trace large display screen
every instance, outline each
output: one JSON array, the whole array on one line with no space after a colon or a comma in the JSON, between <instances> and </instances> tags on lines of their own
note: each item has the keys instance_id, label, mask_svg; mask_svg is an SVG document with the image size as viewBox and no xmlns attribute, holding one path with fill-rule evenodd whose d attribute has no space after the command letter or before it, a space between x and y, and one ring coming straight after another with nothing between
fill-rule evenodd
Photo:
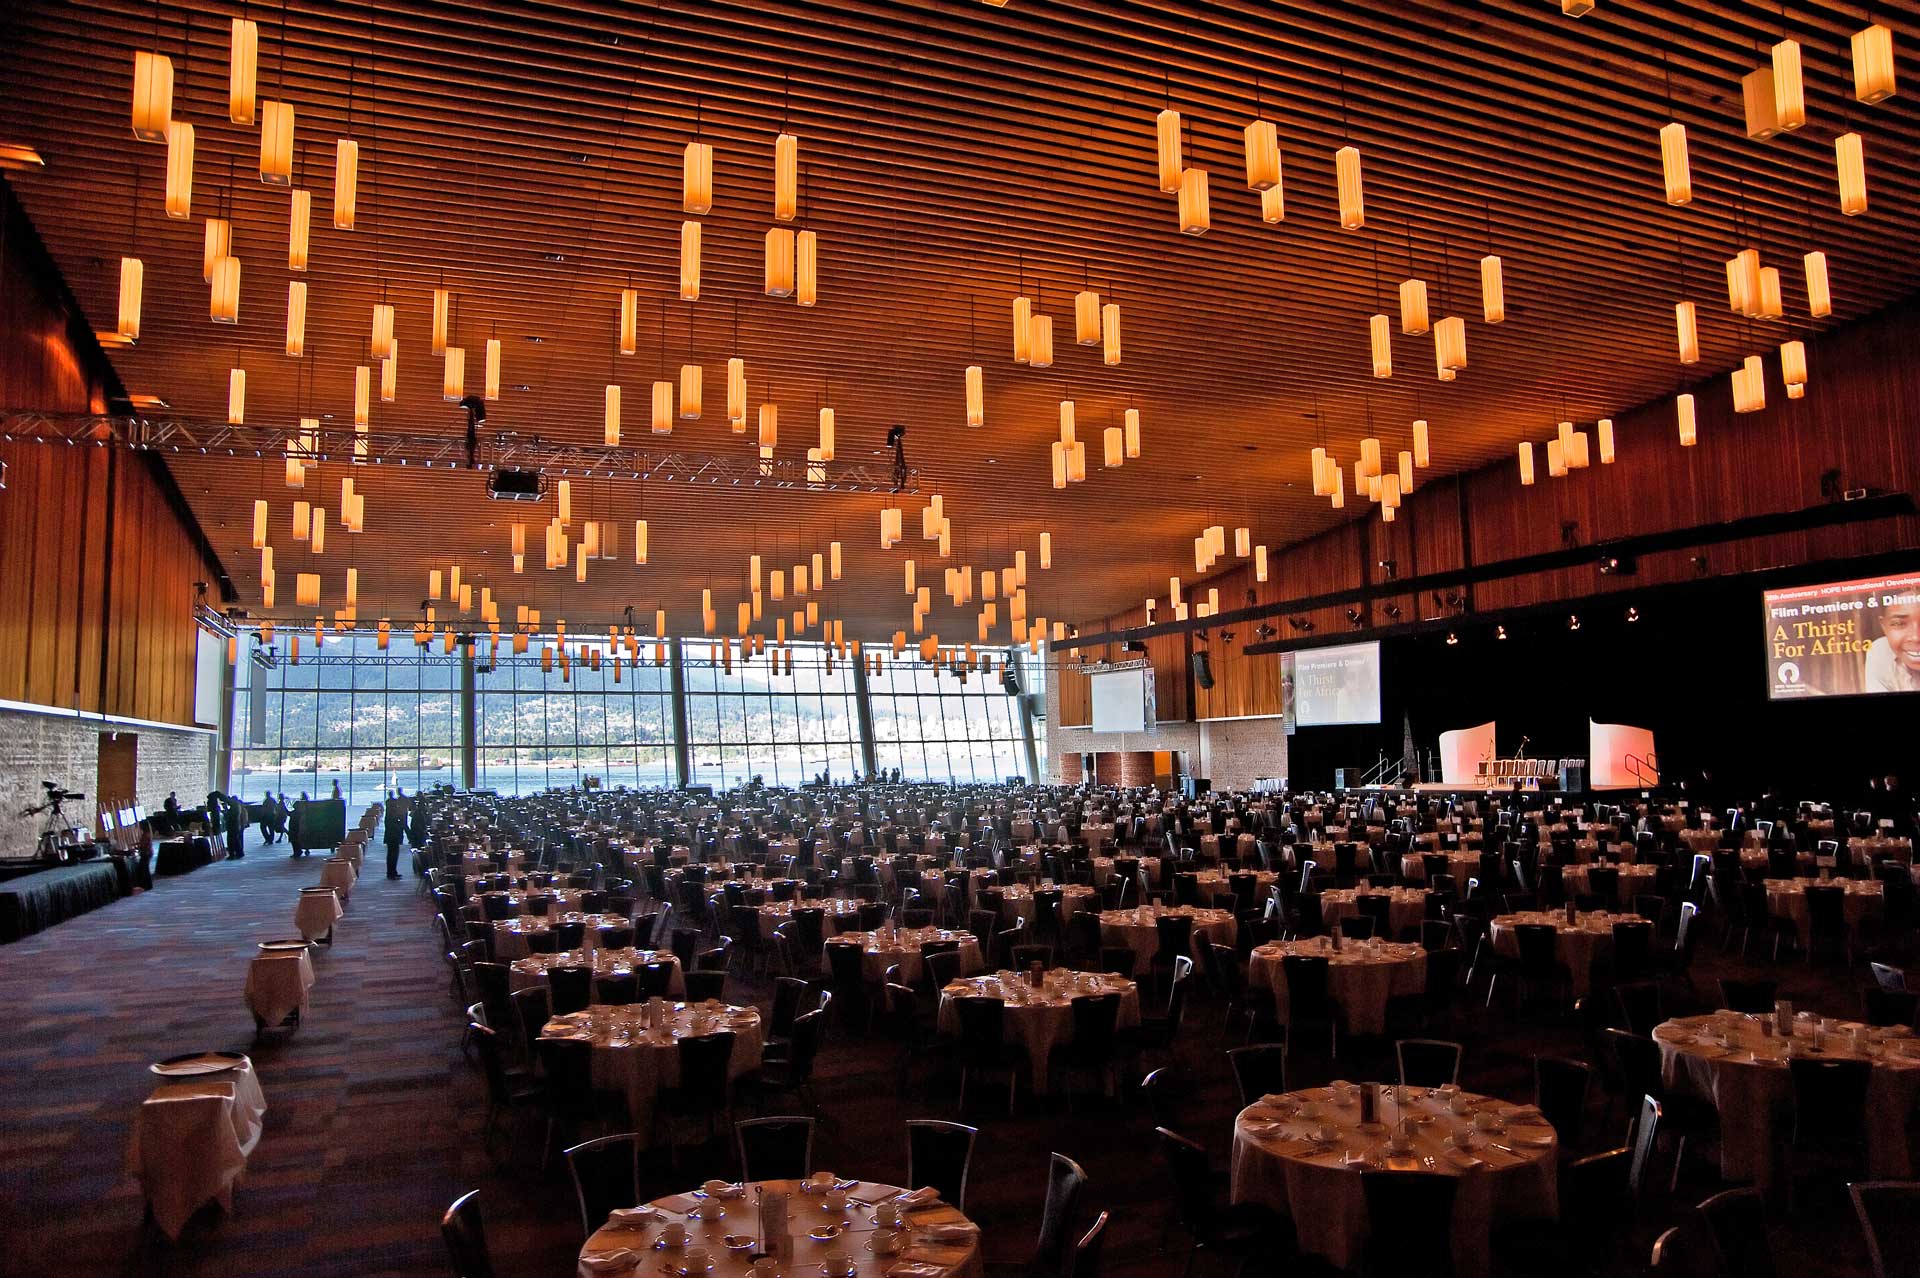
<instances>
[{"instance_id":1,"label":"large display screen","mask_svg":"<svg viewBox=\"0 0 1920 1278\"><path fill-rule=\"evenodd\" d=\"M1301 727L1380 723L1380 649L1378 641L1298 650L1293 655L1293 703L1296 723Z\"/></svg>"},{"instance_id":2,"label":"large display screen","mask_svg":"<svg viewBox=\"0 0 1920 1278\"><path fill-rule=\"evenodd\" d=\"M1775 700L1920 691L1920 574L1902 574L1764 592L1769 698Z\"/></svg>"},{"instance_id":3,"label":"large display screen","mask_svg":"<svg viewBox=\"0 0 1920 1278\"><path fill-rule=\"evenodd\" d=\"M1133 668L1119 671L1094 673L1091 677L1091 728L1097 732L1140 733L1154 730L1153 681L1148 668Z\"/></svg>"}]
</instances>

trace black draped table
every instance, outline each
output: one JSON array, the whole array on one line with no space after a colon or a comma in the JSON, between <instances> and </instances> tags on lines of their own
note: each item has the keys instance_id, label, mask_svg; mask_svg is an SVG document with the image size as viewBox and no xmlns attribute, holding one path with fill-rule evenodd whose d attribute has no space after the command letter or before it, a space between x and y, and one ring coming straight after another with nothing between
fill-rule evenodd
<instances>
[{"instance_id":1,"label":"black draped table","mask_svg":"<svg viewBox=\"0 0 1920 1278\"><path fill-rule=\"evenodd\" d=\"M224 846L217 846L207 836L185 836L160 842L157 846L153 873L161 877L188 873L225 857Z\"/></svg>"},{"instance_id":2,"label":"black draped table","mask_svg":"<svg viewBox=\"0 0 1920 1278\"><path fill-rule=\"evenodd\" d=\"M98 860L32 872L0 882L0 943L10 942L109 903L131 891L127 876L111 860Z\"/></svg>"}]
</instances>

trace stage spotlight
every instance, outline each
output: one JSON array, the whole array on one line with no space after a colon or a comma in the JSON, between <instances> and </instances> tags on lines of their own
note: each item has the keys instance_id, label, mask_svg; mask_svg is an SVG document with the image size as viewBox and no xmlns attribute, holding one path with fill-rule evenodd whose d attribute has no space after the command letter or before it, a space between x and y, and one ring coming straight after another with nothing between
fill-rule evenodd
<instances>
[{"instance_id":1,"label":"stage spotlight","mask_svg":"<svg viewBox=\"0 0 1920 1278\"><path fill-rule=\"evenodd\" d=\"M1452 646L1457 645L1459 641L1456 633L1450 631L1446 637L1445 641L1447 645Z\"/></svg>"},{"instance_id":2,"label":"stage spotlight","mask_svg":"<svg viewBox=\"0 0 1920 1278\"><path fill-rule=\"evenodd\" d=\"M1496 630L1496 639L1501 640L1506 640L1508 635L1504 625L1497 625Z\"/></svg>"},{"instance_id":3,"label":"stage spotlight","mask_svg":"<svg viewBox=\"0 0 1920 1278\"><path fill-rule=\"evenodd\" d=\"M1350 624L1356 629L1361 628L1364 623L1364 615L1358 608L1348 607L1345 611L1345 615Z\"/></svg>"},{"instance_id":4,"label":"stage spotlight","mask_svg":"<svg viewBox=\"0 0 1920 1278\"><path fill-rule=\"evenodd\" d=\"M1630 623L1636 622L1641 618L1636 606L1629 606L1625 614L1625 620Z\"/></svg>"},{"instance_id":5,"label":"stage spotlight","mask_svg":"<svg viewBox=\"0 0 1920 1278\"><path fill-rule=\"evenodd\" d=\"M1570 614L1567 623L1569 631L1578 631L1581 625L1580 620L1577 614Z\"/></svg>"}]
</instances>

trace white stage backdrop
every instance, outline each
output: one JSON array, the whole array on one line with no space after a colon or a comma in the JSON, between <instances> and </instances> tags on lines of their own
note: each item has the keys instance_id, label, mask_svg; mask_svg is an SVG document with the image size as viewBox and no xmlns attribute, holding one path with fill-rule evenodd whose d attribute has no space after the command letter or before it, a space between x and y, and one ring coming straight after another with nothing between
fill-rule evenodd
<instances>
[{"instance_id":1,"label":"white stage backdrop","mask_svg":"<svg viewBox=\"0 0 1920 1278\"><path fill-rule=\"evenodd\" d=\"M1590 720L1589 785L1593 788L1645 788L1657 783L1658 773L1655 764L1654 736L1651 730L1630 725L1601 723ZM1627 763L1630 756L1637 761L1632 769Z\"/></svg>"},{"instance_id":2,"label":"white stage backdrop","mask_svg":"<svg viewBox=\"0 0 1920 1278\"><path fill-rule=\"evenodd\" d=\"M1470 785L1476 780L1479 762L1495 758L1496 724L1490 721L1481 725L1443 732L1438 736L1443 783L1451 785Z\"/></svg>"}]
</instances>

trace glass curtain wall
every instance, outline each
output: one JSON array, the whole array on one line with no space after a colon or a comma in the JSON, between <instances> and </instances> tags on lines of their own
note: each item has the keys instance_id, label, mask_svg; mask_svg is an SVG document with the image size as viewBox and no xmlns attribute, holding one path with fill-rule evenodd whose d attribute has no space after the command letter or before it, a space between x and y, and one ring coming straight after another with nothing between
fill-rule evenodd
<instances>
[{"instance_id":1,"label":"glass curtain wall","mask_svg":"<svg viewBox=\"0 0 1920 1278\"><path fill-rule=\"evenodd\" d=\"M759 776L768 785L792 786L806 783L823 773L844 784L861 768L861 742L853 664L833 657L823 644L793 644L793 674L772 674L771 655L748 662L735 661L730 672L714 658L706 641L683 642L691 782L724 789Z\"/></svg>"},{"instance_id":2,"label":"glass curtain wall","mask_svg":"<svg viewBox=\"0 0 1920 1278\"><path fill-rule=\"evenodd\" d=\"M961 782L993 782L1026 775L1025 748L1017 704L1003 690L999 671L1004 655L996 651L993 674L970 673L964 680L948 670L905 661L891 662L868 680L873 718L877 767L886 772L898 766L905 778Z\"/></svg>"},{"instance_id":3,"label":"glass curtain wall","mask_svg":"<svg viewBox=\"0 0 1920 1278\"><path fill-rule=\"evenodd\" d=\"M310 649L297 665L283 655L272 670L244 661L237 671L231 787L238 797L252 802L271 790L296 801L301 794L327 798L336 782L354 809L377 800L396 785L409 790L459 782L459 658L457 654L381 653L371 633L330 638L316 656ZM264 701L264 730L256 740L252 729L251 699L257 695Z\"/></svg>"},{"instance_id":4,"label":"glass curtain wall","mask_svg":"<svg viewBox=\"0 0 1920 1278\"><path fill-rule=\"evenodd\" d=\"M654 663L655 645L650 639L641 641L639 665L624 665L617 681L607 652L598 671L576 658L564 672L556 661L551 670L543 670L539 654L544 638L530 641L527 654L512 657L504 640L498 662L490 667L483 648L476 666L476 786L516 794L580 785L591 776L606 786L672 786L675 782L670 669Z\"/></svg>"}]
</instances>

